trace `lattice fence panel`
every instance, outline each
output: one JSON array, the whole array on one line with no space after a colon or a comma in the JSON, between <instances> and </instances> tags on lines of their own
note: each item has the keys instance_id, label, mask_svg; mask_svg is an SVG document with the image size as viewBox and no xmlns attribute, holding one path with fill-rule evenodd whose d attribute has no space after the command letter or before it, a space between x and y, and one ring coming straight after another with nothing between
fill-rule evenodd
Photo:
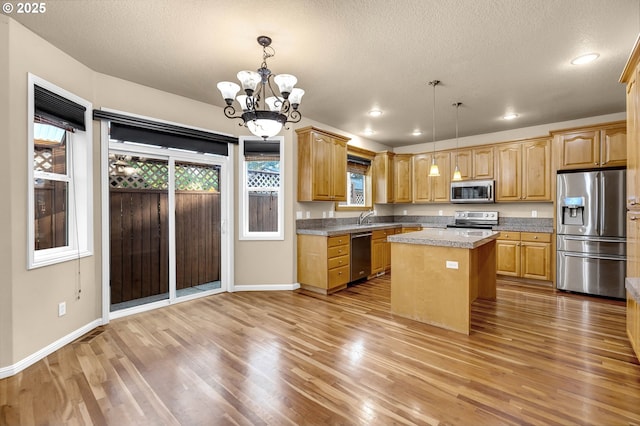
<instances>
[{"instance_id":1,"label":"lattice fence panel","mask_svg":"<svg viewBox=\"0 0 640 426\"><path fill-rule=\"evenodd\" d=\"M219 192L219 168L205 165L183 164L176 164L176 189L186 191L200 191Z\"/></svg>"},{"instance_id":2,"label":"lattice fence panel","mask_svg":"<svg viewBox=\"0 0 640 426\"><path fill-rule=\"evenodd\" d=\"M278 172L260 171L248 171L248 188L272 188L280 186L280 175Z\"/></svg>"},{"instance_id":3,"label":"lattice fence panel","mask_svg":"<svg viewBox=\"0 0 640 426\"><path fill-rule=\"evenodd\" d=\"M130 175L119 173L118 168L112 161L109 165L110 185L113 188L140 189L168 189L168 163L151 160L138 161L132 160L128 164L135 169L134 173Z\"/></svg>"}]
</instances>

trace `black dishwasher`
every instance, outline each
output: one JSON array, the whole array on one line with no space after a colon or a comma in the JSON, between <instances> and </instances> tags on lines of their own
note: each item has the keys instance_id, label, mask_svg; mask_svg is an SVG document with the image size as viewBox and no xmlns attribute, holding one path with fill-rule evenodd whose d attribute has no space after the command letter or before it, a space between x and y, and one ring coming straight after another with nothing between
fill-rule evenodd
<instances>
[{"instance_id":1,"label":"black dishwasher","mask_svg":"<svg viewBox=\"0 0 640 426\"><path fill-rule=\"evenodd\" d=\"M370 232L351 233L351 254L350 263L351 267L350 282L352 282L369 276L371 272L371 241L372 233Z\"/></svg>"}]
</instances>

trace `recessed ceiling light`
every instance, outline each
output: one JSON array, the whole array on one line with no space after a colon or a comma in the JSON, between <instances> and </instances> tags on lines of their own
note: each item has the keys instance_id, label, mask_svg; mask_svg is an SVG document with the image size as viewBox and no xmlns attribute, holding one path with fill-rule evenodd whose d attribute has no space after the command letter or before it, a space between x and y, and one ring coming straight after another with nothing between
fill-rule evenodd
<instances>
[{"instance_id":1,"label":"recessed ceiling light","mask_svg":"<svg viewBox=\"0 0 640 426\"><path fill-rule=\"evenodd\" d=\"M412 133L413 136L418 136L422 135L422 131L418 130L414 130Z\"/></svg>"},{"instance_id":2,"label":"recessed ceiling light","mask_svg":"<svg viewBox=\"0 0 640 426\"><path fill-rule=\"evenodd\" d=\"M505 115L504 114L503 119L507 120L511 120L517 118L518 116L518 114L514 113L509 113Z\"/></svg>"},{"instance_id":3,"label":"recessed ceiling light","mask_svg":"<svg viewBox=\"0 0 640 426\"><path fill-rule=\"evenodd\" d=\"M578 65L585 64L593 61L599 57L599 54L595 53L591 53L583 55L582 55L573 59L570 64Z\"/></svg>"},{"instance_id":4,"label":"recessed ceiling light","mask_svg":"<svg viewBox=\"0 0 640 426\"><path fill-rule=\"evenodd\" d=\"M374 133L374 131L372 129L368 128L366 129L365 129L363 133L366 135L373 135Z\"/></svg>"},{"instance_id":5,"label":"recessed ceiling light","mask_svg":"<svg viewBox=\"0 0 640 426\"><path fill-rule=\"evenodd\" d=\"M382 115L383 113L381 110L377 109L373 109L368 112L368 114L369 116L374 117L378 117Z\"/></svg>"}]
</instances>

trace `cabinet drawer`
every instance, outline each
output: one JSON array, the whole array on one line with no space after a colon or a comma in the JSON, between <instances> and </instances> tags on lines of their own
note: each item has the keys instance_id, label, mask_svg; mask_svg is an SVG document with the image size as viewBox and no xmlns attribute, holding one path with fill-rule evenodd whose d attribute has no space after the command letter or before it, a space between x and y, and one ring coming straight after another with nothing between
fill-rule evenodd
<instances>
[{"instance_id":1,"label":"cabinet drawer","mask_svg":"<svg viewBox=\"0 0 640 426\"><path fill-rule=\"evenodd\" d=\"M545 233L522 232L521 235L521 240L523 241L534 242L543 242L550 243L551 241L551 234Z\"/></svg>"},{"instance_id":2,"label":"cabinet drawer","mask_svg":"<svg viewBox=\"0 0 640 426\"><path fill-rule=\"evenodd\" d=\"M372 233L372 239L384 239L389 235L395 235L395 229L393 228L388 228L390 229L373 230Z\"/></svg>"},{"instance_id":3,"label":"cabinet drawer","mask_svg":"<svg viewBox=\"0 0 640 426\"><path fill-rule=\"evenodd\" d=\"M331 247L328 248L328 258L333 258L347 255L348 256L350 252L349 249L349 245L347 245L349 244Z\"/></svg>"},{"instance_id":4,"label":"cabinet drawer","mask_svg":"<svg viewBox=\"0 0 640 426\"><path fill-rule=\"evenodd\" d=\"M499 237L498 235L498 239L503 240L520 241L521 237L521 233L516 231L517 232L505 231L501 231Z\"/></svg>"},{"instance_id":5,"label":"cabinet drawer","mask_svg":"<svg viewBox=\"0 0 640 426\"><path fill-rule=\"evenodd\" d=\"M328 287L331 288L348 283L350 278L350 268L347 264L347 266L337 268L329 270L329 278Z\"/></svg>"},{"instance_id":6,"label":"cabinet drawer","mask_svg":"<svg viewBox=\"0 0 640 426\"><path fill-rule=\"evenodd\" d=\"M328 269L333 269L339 267L349 266L350 265L349 261L350 259L349 255L343 255L345 256L341 256L328 259Z\"/></svg>"},{"instance_id":7,"label":"cabinet drawer","mask_svg":"<svg viewBox=\"0 0 640 426\"><path fill-rule=\"evenodd\" d=\"M350 240L348 235L340 235L336 236L328 237L328 247L333 247L342 245L347 244L349 244Z\"/></svg>"}]
</instances>

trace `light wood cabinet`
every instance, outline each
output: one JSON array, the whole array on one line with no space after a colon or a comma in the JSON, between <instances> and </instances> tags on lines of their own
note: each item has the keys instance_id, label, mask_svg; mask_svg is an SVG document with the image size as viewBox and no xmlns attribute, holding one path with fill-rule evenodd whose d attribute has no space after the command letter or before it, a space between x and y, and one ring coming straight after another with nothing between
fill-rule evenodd
<instances>
[{"instance_id":1,"label":"light wood cabinet","mask_svg":"<svg viewBox=\"0 0 640 426\"><path fill-rule=\"evenodd\" d=\"M552 251L551 234L545 233L519 232L510 232L502 231L496 243L496 270L498 274L510 276L541 280L551 280Z\"/></svg>"},{"instance_id":2,"label":"light wood cabinet","mask_svg":"<svg viewBox=\"0 0 640 426\"><path fill-rule=\"evenodd\" d=\"M627 212L626 235L626 253L627 257L626 262L626 277L640 277L640 211L631 210Z\"/></svg>"},{"instance_id":3,"label":"light wood cabinet","mask_svg":"<svg viewBox=\"0 0 640 426\"><path fill-rule=\"evenodd\" d=\"M504 144L496 146L497 164L496 189L496 201L552 201L551 174L551 148L549 139L532 139L516 143Z\"/></svg>"},{"instance_id":4,"label":"light wood cabinet","mask_svg":"<svg viewBox=\"0 0 640 426\"><path fill-rule=\"evenodd\" d=\"M450 166L450 152L435 152L435 161L438 166L440 175L432 177L428 176L434 153L423 153L413 155L413 196L412 198L414 203L438 202L448 202L450 198L449 194L450 190L451 169Z\"/></svg>"},{"instance_id":5,"label":"light wood cabinet","mask_svg":"<svg viewBox=\"0 0 640 426\"><path fill-rule=\"evenodd\" d=\"M640 247L639 243L640 235L640 151L639 143L640 139L640 90L638 86L640 79L640 38L635 45L623 72L620 81L626 84L626 94L627 116L626 122L627 134L626 148L627 160L627 181L626 185L627 195L627 241L626 245L627 259L627 267L626 276L630 278L640 278ZM640 307L637 301L627 292L627 334L637 357L640 359Z\"/></svg>"},{"instance_id":6,"label":"light wood cabinet","mask_svg":"<svg viewBox=\"0 0 640 426\"><path fill-rule=\"evenodd\" d=\"M627 303L626 318L627 334L632 347L636 355L636 357L640 359L640 305L627 291Z\"/></svg>"},{"instance_id":7,"label":"light wood cabinet","mask_svg":"<svg viewBox=\"0 0 640 426\"><path fill-rule=\"evenodd\" d=\"M496 274L518 277L520 276L520 257L520 232L501 232L496 242Z\"/></svg>"},{"instance_id":8,"label":"light wood cabinet","mask_svg":"<svg viewBox=\"0 0 640 426\"><path fill-rule=\"evenodd\" d=\"M393 200L397 203L410 203L412 199L412 154L396 154L393 159L393 183L394 181L393 191L394 195Z\"/></svg>"},{"instance_id":9,"label":"light wood cabinet","mask_svg":"<svg viewBox=\"0 0 640 426\"><path fill-rule=\"evenodd\" d=\"M371 274L378 274L390 270L391 262L390 244L387 240L387 236L391 235L395 235L397 231L396 228L390 228L386 229L377 229L372 231Z\"/></svg>"},{"instance_id":10,"label":"light wood cabinet","mask_svg":"<svg viewBox=\"0 0 640 426\"><path fill-rule=\"evenodd\" d=\"M298 201L346 201L347 143L349 139L340 135L318 129L313 126L295 130L298 137Z\"/></svg>"},{"instance_id":11,"label":"light wood cabinet","mask_svg":"<svg viewBox=\"0 0 640 426\"><path fill-rule=\"evenodd\" d=\"M625 122L620 122L602 127L587 128L571 131L553 132L558 159L557 170L566 170L625 166L627 162L627 131Z\"/></svg>"},{"instance_id":12,"label":"light wood cabinet","mask_svg":"<svg viewBox=\"0 0 640 426\"><path fill-rule=\"evenodd\" d=\"M303 288L326 294L345 288L350 279L350 238L348 234L330 237L299 234L297 238L297 251L298 281Z\"/></svg>"},{"instance_id":13,"label":"light wood cabinet","mask_svg":"<svg viewBox=\"0 0 640 426\"><path fill-rule=\"evenodd\" d=\"M486 147L481 147L461 149L451 152L451 156L450 169L452 174L455 168L456 160L460 171L462 180L469 180L474 179L478 180L485 179L494 179L494 149L492 145Z\"/></svg>"},{"instance_id":14,"label":"light wood cabinet","mask_svg":"<svg viewBox=\"0 0 640 426\"><path fill-rule=\"evenodd\" d=\"M394 174L394 167L393 169L395 153L386 151L376 153L372 163L373 173L373 182L374 202L379 204L394 203L394 182L393 178Z\"/></svg>"}]
</instances>

